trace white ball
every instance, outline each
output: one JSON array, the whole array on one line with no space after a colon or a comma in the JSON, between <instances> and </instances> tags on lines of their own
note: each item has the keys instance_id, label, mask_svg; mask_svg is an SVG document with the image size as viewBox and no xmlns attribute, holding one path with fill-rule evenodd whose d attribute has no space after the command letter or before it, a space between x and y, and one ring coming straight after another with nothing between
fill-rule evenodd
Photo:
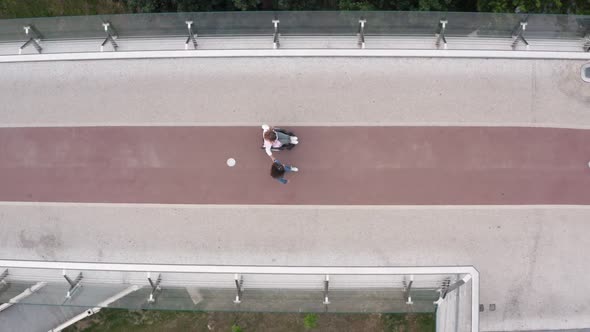
<instances>
[{"instance_id":1,"label":"white ball","mask_svg":"<svg viewBox=\"0 0 590 332\"><path fill-rule=\"evenodd\" d=\"M229 167L234 167L236 164L236 160L233 158L228 158L226 162Z\"/></svg>"}]
</instances>

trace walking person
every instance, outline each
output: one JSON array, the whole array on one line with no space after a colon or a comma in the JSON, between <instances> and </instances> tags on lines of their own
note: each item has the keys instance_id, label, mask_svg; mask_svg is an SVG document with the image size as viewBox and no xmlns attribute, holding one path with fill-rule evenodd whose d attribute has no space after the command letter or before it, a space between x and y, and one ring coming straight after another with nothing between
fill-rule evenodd
<instances>
[{"instance_id":1,"label":"walking person","mask_svg":"<svg viewBox=\"0 0 590 332\"><path fill-rule=\"evenodd\" d=\"M263 145L266 152L269 157L274 161L272 153L272 149L278 149L284 146L288 145L292 146L298 144L298 139L296 136L287 134L287 133L281 130L275 130L275 128L272 128L266 124L262 124L263 134L263 138L264 142Z\"/></svg>"},{"instance_id":2,"label":"walking person","mask_svg":"<svg viewBox=\"0 0 590 332\"><path fill-rule=\"evenodd\" d=\"M286 179L285 180L284 175L289 172L298 172L298 168L291 165L285 165L283 164L278 160L271 156L272 160L273 158L273 163L271 167L271 173L270 171L271 176L283 184L286 184L290 181Z\"/></svg>"}]
</instances>

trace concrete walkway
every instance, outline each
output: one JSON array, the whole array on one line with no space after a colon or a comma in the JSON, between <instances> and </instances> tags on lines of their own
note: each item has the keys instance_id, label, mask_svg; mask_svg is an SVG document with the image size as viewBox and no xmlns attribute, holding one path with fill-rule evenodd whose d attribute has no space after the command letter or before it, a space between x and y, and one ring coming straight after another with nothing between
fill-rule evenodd
<instances>
[{"instance_id":1,"label":"concrete walkway","mask_svg":"<svg viewBox=\"0 0 590 332\"><path fill-rule=\"evenodd\" d=\"M0 202L0 254L1 258L122 262L288 265L473 265L481 271L482 331L586 328L590 326L588 301L590 265L585 263L590 230L588 202L588 130L590 126L590 86L580 79L581 61L456 59L322 58L217 58L0 64L0 127L75 127L68 129L0 129L2 200L34 202ZM277 156L302 168L285 187L268 177L269 160L259 148L261 122L293 127L301 138L301 146ZM320 186L317 179L358 187L360 195L330 194L340 187ZM210 136L217 127L233 127L237 136L222 137L220 145ZM365 175L375 173L407 186L403 188L385 184ZM516 126L580 128L576 130L504 128ZM124 204L140 196L144 203L201 203L197 204ZM233 170L224 165L227 157L237 157L238 163ZM375 151L366 149L374 140L388 142ZM169 129L116 127L166 125ZM347 145L336 145L332 138L342 136ZM360 173L360 178L343 167L349 164ZM327 177L331 166L339 178ZM199 172L212 178L194 180ZM70 203L37 203L59 199ZM377 188L380 194L371 196L370 188ZM527 204L547 205L478 205L480 204ZM496 311L488 311L489 304L496 304ZM418 130L403 126L429 126ZM83 204L97 201L118 203ZM371 137L371 128L380 133Z\"/></svg>"},{"instance_id":2,"label":"concrete walkway","mask_svg":"<svg viewBox=\"0 0 590 332\"><path fill-rule=\"evenodd\" d=\"M0 208L0 250L3 258L112 262L206 264L322 266L394 266L473 265L480 271L480 300L487 310L480 314L482 331L504 331L564 328L581 328L590 326L590 316L587 309L590 286L587 281L588 269L584 248L590 248L589 207L521 206L422 206L350 206L153 205L54 203L1 203ZM496 304L496 311L488 311L489 304Z\"/></svg>"},{"instance_id":3,"label":"concrete walkway","mask_svg":"<svg viewBox=\"0 0 590 332\"><path fill-rule=\"evenodd\" d=\"M542 125L590 128L590 84L583 82L579 73L585 61L534 60L368 58L206 58L202 59L178 59L56 62L40 63L0 63L0 100L0 125L5 126L146 124L199 125L257 125L264 122L285 125L486 125Z\"/></svg>"}]
</instances>

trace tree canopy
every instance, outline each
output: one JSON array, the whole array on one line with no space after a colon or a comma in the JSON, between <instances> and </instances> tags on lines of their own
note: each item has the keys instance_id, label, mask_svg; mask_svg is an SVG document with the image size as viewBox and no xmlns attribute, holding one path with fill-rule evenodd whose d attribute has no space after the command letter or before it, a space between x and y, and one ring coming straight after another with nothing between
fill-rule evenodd
<instances>
[{"instance_id":1,"label":"tree canopy","mask_svg":"<svg viewBox=\"0 0 590 332\"><path fill-rule=\"evenodd\" d=\"M512 13L516 12L541 13L584 14L590 14L590 0L585 0L122 0L132 12L162 12L185 11L215 11L238 10L388 10L411 11L440 11L497 12Z\"/></svg>"}]
</instances>

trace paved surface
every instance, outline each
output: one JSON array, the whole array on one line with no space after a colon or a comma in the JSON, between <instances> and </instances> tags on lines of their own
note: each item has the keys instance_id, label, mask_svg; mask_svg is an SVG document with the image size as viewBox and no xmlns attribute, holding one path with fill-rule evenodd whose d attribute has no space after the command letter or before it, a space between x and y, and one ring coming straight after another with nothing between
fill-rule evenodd
<instances>
[{"instance_id":1,"label":"paved surface","mask_svg":"<svg viewBox=\"0 0 590 332\"><path fill-rule=\"evenodd\" d=\"M0 85L0 118L3 125L36 125L67 124L76 126L86 124L108 125L115 124L207 124L229 125L233 123L259 124L263 122L285 125L315 125L319 123L330 125L389 124L481 124L485 125L544 124L559 126L590 126L590 84L581 81L580 71L584 61L530 60L367 58L246 58L218 59L180 59L60 62L38 63L0 63Z\"/></svg>"},{"instance_id":2,"label":"paved surface","mask_svg":"<svg viewBox=\"0 0 590 332\"><path fill-rule=\"evenodd\" d=\"M113 175L117 170L126 183L137 193L137 183L159 185L158 190L145 190L141 195L162 203L159 191L169 193L171 189L153 181L163 174L173 174L175 187L195 173L189 166L210 165L200 170L204 175L221 166L223 173L239 175L231 188L247 179L257 183L249 191L268 183L268 193L251 195L260 202L303 202L320 190L314 179L324 179L327 167L344 167L347 160L360 167L362 160L381 160L386 167L361 170L367 174L394 169L399 182L419 179L432 184L426 175L434 173L441 182L431 190L438 195L449 193L444 172L455 169L475 176L461 185L474 189L461 199L483 204L525 202L587 204L588 132L521 129L517 138L511 128L498 128L498 132L469 127L465 137L459 129L441 127L437 135L426 129L419 135L376 152L364 149L370 137L365 133L346 145L317 146L305 145L319 132L309 126L377 126L392 125L545 126L590 128L590 85L581 82L578 61L452 59L248 59L244 58L66 62L0 65L0 126L172 125L220 126L247 125L231 145L218 145L215 140L192 142L194 150L208 144L209 158L199 157L177 136L113 139L113 129L94 128L90 131L112 130L98 139L84 141L84 135L60 138L69 144L44 145L59 137L32 135L25 145L26 137L1 130L2 199L42 200L58 194L75 201L94 201L99 193L119 188ZM52 204L7 202L0 204L0 254L1 258L94 261L214 264L315 265L474 265L480 270L482 305L496 304L497 311L480 313L483 331L582 328L590 326L587 278L590 268L584 253L589 246L588 206L419 206L198 205ZM239 160L235 170L224 165L231 149L244 146L258 150L258 129L253 126L263 122L295 126L303 144L287 154L283 162L297 162L302 170L286 187L274 182L260 166L269 161L262 151L231 153ZM502 176L512 194L499 198L494 177ZM86 168L104 150L112 159L102 160L103 170ZM202 191L197 191L192 178L182 188L204 202ZM178 143L184 154L176 155L161 142ZM341 157L338 164L321 158L322 154ZM419 172L402 178L400 171L413 168ZM93 176L111 174L99 186ZM24 191L24 187L45 188L45 193ZM354 153L342 153L345 146L359 147ZM400 192L378 183L387 193ZM449 148L458 140L465 149ZM409 187L409 193L419 193L422 188ZM407 195L392 197L400 204ZM231 183L231 176L223 176L222 183ZM176 162L187 161L185 171ZM126 192L111 197L130 197ZM147 169L158 177L145 176ZM440 141L441 133L451 135ZM207 189L226 192L227 188ZM66 182L57 185L58 176ZM378 136L387 140L396 136Z\"/></svg>"},{"instance_id":3,"label":"paved surface","mask_svg":"<svg viewBox=\"0 0 590 332\"><path fill-rule=\"evenodd\" d=\"M0 128L0 147L3 157L0 161L0 201L15 201L222 204L420 204L590 204L590 171L587 166L590 155L590 130L530 128L427 127L293 127L303 142L294 150L275 153L284 162L293 163L301 169L299 173L286 175L293 180L286 187L269 177L270 160L261 149L261 131L259 127L88 127L82 128ZM231 156L238 161L234 168L226 167L225 162Z\"/></svg>"},{"instance_id":4,"label":"paved surface","mask_svg":"<svg viewBox=\"0 0 590 332\"><path fill-rule=\"evenodd\" d=\"M481 327L483 331L565 328L580 328L590 326L588 311L588 265L584 248L590 247L589 207L538 207L458 206L454 207L378 206L357 207L174 205L101 205L17 203L2 203L0 207L0 250L3 258L114 262L219 264L407 266L424 265L475 265L481 273L481 302L487 308L481 315ZM496 311L487 311L489 304L496 304Z\"/></svg>"}]
</instances>

